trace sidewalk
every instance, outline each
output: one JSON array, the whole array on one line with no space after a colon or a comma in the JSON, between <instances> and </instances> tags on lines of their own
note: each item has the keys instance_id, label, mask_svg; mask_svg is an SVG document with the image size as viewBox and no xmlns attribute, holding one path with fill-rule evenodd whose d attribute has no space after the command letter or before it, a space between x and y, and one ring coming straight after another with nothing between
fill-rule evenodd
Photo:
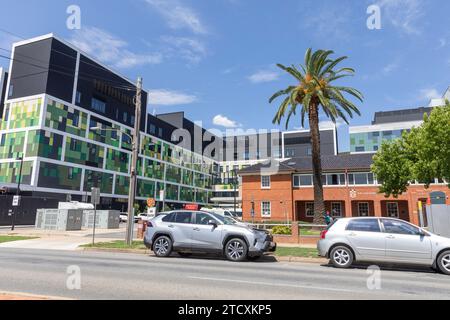
<instances>
[{"instance_id":1,"label":"sidewalk","mask_svg":"<svg viewBox=\"0 0 450 320\"><path fill-rule=\"evenodd\" d=\"M0 235L18 236L37 237L37 239L26 240L0 243L0 248L38 249L53 250L81 250L78 248L82 245L90 244L92 241L92 229L87 229L79 231L55 231L34 229L34 225L33 227L16 228L13 232L9 229L0 228ZM125 228L121 227L120 229L96 229L96 242L107 242L117 240L125 237Z\"/></svg>"}]
</instances>

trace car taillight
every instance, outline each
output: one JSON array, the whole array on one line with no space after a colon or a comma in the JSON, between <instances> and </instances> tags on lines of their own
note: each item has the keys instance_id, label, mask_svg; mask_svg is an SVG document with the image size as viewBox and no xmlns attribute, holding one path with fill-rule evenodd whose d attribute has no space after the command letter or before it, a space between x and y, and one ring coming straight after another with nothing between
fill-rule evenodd
<instances>
[{"instance_id":1,"label":"car taillight","mask_svg":"<svg viewBox=\"0 0 450 320\"><path fill-rule=\"evenodd\" d=\"M148 221L147 223L147 227L153 227L153 223L152 225L151 221Z\"/></svg>"},{"instance_id":2,"label":"car taillight","mask_svg":"<svg viewBox=\"0 0 450 320\"><path fill-rule=\"evenodd\" d=\"M322 239L325 239L326 235L328 231L329 230L323 230L320 235L321 240Z\"/></svg>"}]
</instances>

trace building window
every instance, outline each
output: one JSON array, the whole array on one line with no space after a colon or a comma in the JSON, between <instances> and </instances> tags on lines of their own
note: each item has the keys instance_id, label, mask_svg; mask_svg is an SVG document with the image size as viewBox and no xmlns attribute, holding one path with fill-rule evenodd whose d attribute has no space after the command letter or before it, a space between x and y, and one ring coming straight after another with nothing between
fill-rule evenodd
<instances>
[{"instance_id":1,"label":"building window","mask_svg":"<svg viewBox=\"0 0 450 320\"><path fill-rule=\"evenodd\" d=\"M373 151L377 152L379 150L379 146L378 145L374 145L376 146L373 146Z\"/></svg>"},{"instance_id":2,"label":"building window","mask_svg":"<svg viewBox=\"0 0 450 320\"><path fill-rule=\"evenodd\" d=\"M164 129L160 128L158 130L158 136L161 137L163 136L163 130Z\"/></svg>"},{"instance_id":3,"label":"building window","mask_svg":"<svg viewBox=\"0 0 450 320\"><path fill-rule=\"evenodd\" d=\"M365 217L369 216L369 203L365 202L359 202L358 205L358 215L361 217Z\"/></svg>"},{"instance_id":4,"label":"building window","mask_svg":"<svg viewBox=\"0 0 450 320\"><path fill-rule=\"evenodd\" d=\"M264 189L270 189L271 185L271 177L269 176L261 176L261 188Z\"/></svg>"},{"instance_id":5,"label":"building window","mask_svg":"<svg viewBox=\"0 0 450 320\"><path fill-rule=\"evenodd\" d=\"M375 178L373 173L352 173L348 175L349 185L375 185Z\"/></svg>"},{"instance_id":6,"label":"building window","mask_svg":"<svg viewBox=\"0 0 450 320\"><path fill-rule=\"evenodd\" d=\"M150 124L150 128L149 130L151 135L156 135L156 126L154 124Z\"/></svg>"},{"instance_id":7,"label":"building window","mask_svg":"<svg viewBox=\"0 0 450 320\"><path fill-rule=\"evenodd\" d=\"M101 113L105 113L106 111L106 103L96 98L92 98L91 104L91 108L96 111Z\"/></svg>"},{"instance_id":8,"label":"building window","mask_svg":"<svg viewBox=\"0 0 450 320\"><path fill-rule=\"evenodd\" d=\"M345 178L345 174L325 174L323 178L323 184L329 186L334 186L345 185L346 183Z\"/></svg>"},{"instance_id":9,"label":"building window","mask_svg":"<svg viewBox=\"0 0 450 320\"><path fill-rule=\"evenodd\" d=\"M290 158L295 157L295 150L291 148L287 148L285 151L285 156L286 158Z\"/></svg>"},{"instance_id":10,"label":"building window","mask_svg":"<svg viewBox=\"0 0 450 320\"><path fill-rule=\"evenodd\" d=\"M331 205L331 216L334 217L342 217L342 204L339 202L333 202Z\"/></svg>"},{"instance_id":11,"label":"building window","mask_svg":"<svg viewBox=\"0 0 450 320\"><path fill-rule=\"evenodd\" d=\"M307 148L307 156L312 156L312 148Z\"/></svg>"},{"instance_id":12,"label":"building window","mask_svg":"<svg viewBox=\"0 0 450 320\"><path fill-rule=\"evenodd\" d=\"M398 203L396 202L388 202L387 205L387 213L388 217L394 218L398 218L399 216L399 212Z\"/></svg>"},{"instance_id":13,"label":"building window","mask_svg":"<svg viewBox=\"0 0 450 320\"><path fill-rule=\"evenodd\" d=\"M355 150L355 152L365 152L365 147L356 147Z\"/></svg>"},{"instance_id":14,"label":"building window","mask_svg":"<svg viewBox=\"0 0 450 320\"><path fill-rule=\"evenodd\" d=\"M123 114L123 122L125 122L125 124L128 120L128 114L129 113L125 112Z\"/></svg>"},{"instance_id":15,"label":"building window","mask_svg":"<svg viewBox=\"0 0 450 320\"><path fill-rule=\"evenodd\" d=\"M271 217L271 202L270 202L265 201L261 202L261 216L264 217Z\"/></svg>"},{"instance_id":16,"label":"building window","mask_svg":"<svg viewBox=\"0 0 450 320\"><path fill-rule=\"evenodd\" d=\"M312 175L294 175L293 182L294 187L299 187L312 186L313 184L313 180Z\"/></svg>"},{"instance_id":17,"label":"building window","mask_svg":"<svg viewBox=\"0 0 450 320\"><path fill-rule=\"evenodd\" d=\"M78 105L82 104L81 103L81 95L82 95L80 91L77 91L76 94L75 103Z\"/></svg>"},{"instance_id":18,"label":"building window","mask_svg":"<svg viewBox=\"0 0 450 320\"><path fill-rule=\"evenodd\" d=\"M14 92L14 86L12 85L10 85L8 93L8 97L12 97Z\"/></svg>"},{"instance_id":19,"label":"building window","mask_svg":"<svg viewBox=\"0 0 450 320\"><path fill-rule=\"evenodd\" d=\"M305 205L305 213L306 217L314 217L314 203L312 202L306 202Z\"/></svg>"}]
</instances>

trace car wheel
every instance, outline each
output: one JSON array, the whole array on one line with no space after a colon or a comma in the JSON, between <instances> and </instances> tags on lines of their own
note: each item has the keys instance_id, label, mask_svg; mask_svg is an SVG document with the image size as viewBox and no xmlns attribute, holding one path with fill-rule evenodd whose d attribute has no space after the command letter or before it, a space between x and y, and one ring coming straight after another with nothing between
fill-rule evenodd
<instances>
[{"instance_id":1,"label":"car wheel","mask_svg":"<svg viewBox=\"0 0 450 320\"><path fill-rule=\"evenodd\" d=\"M248 249L246 242L243 240L238 238L234 238L227 242L225 246L225 255L227 259L231 261L238 262L242 261L247 257L247 253Z\"/></svg>"},{"instance_id":2,"label":"car wheel","mask_svg":"<svg viewBox=\"0 0 450 320\"><path fill-rule=\"evenodd\" d=\"M169 237L165 236L161 236L156 239L154 244L153 246L153 250L156 256L159 257L167 257L171 254L172 250L172 241Z\"/></svg>"},{"instance_id":3,"label":"car wheel","mask_svg":"<svg viewBox=\"0 0 450 320\"><path fill-rule=\"evenodd\" d=\"M333 265L334 266L338 268L348 268L352 265L354 258L352 251L347 247L345 246L336 246L331 252L330 256L330 260Z\"/></svg>"},{"instance_id":4,"label":"car wheel","mask_svg":"<svg viewBox=\"0 0 450 320\"><path fill-rule=\"evenodd\" d=\"M437 260L437 264L440 271L445 274L450 275L450 250L448 251L446 251L439 255L438 259Z\"/></svg>"},{"instance_id":5,"label":"car wheel","mask_svg":"<svg viewBox=\"0 0 450 320\"><path fill-rule=\"evenodd\" d=\"M193 254L192 253L188 252L178 252L178 256L179 255L182 257L189 257Z\"/></svg>"}]
</instances>

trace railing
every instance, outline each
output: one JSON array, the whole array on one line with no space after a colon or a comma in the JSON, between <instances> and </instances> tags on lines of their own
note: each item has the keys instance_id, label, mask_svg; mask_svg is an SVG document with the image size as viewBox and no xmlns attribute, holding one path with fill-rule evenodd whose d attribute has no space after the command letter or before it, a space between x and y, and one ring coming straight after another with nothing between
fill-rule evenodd
<instances>
[{"instance_id":1,"label":"railing","mask_svg":"<svg viewBox=\"0 0 450 320\"><path fill-rule=\"evenodd\" d=\"M300 234L307 235L319 235L321 231L315 230L312 229L324 229L328 227L327 225L301 223L298 224L299 232ZM262 223L249 223L249 225L254 227L258 229L269 230L270 230L277 226L286 227L292 228L292 222L280 223L276 223L264 222Z\"/></svg>"}]
</instances>

